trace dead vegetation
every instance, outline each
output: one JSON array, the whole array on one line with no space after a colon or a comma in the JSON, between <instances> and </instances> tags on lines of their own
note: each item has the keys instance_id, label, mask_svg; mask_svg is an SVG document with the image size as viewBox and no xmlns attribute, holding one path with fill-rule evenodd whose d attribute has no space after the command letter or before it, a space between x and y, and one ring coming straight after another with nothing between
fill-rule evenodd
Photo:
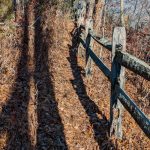
<instances>
[{"instance_id":1,"label":"dead vegetation","mask_svg":"<svg viewBox=\"0 0 150 150\"><path fill-rule=\"evenodd\" d=\"M23 16L19 16L24 19L22 21L22 26L14 29L6 27L2 30L3 34L0 38L0 91L0 149L20 150L21 149L57 149L83 150L100 149L141 149L148 150L150 145L149 139L144 134L128 113L125 111L123 124L124 136L122 141L117 141L114 137L110 138L108 129L110 89L110 84L96 66L94 66L93 76L89 79L85 78L84 65L83 58L77 58L76 53L72 48L73 42L71 33L74 28L73 20L70 19L69 13L65 14L54 7L50 7L45 5L41 8L39 3L33 1L26 7L26 11ZM138 77L133 76L132 73L128 73L129 78L127 82L126 89L146 114L149 114L149 103L148 98L149 86L145 81L135 84L134 80L136 81ZM105 62L109 65L110 60L110 56L105 50L102 54ZM100 48L95 45L95 51ZM141 86L144 89L141 92ZM31 28L29 26L33 24Z\"/></svg>"}]
</instances>

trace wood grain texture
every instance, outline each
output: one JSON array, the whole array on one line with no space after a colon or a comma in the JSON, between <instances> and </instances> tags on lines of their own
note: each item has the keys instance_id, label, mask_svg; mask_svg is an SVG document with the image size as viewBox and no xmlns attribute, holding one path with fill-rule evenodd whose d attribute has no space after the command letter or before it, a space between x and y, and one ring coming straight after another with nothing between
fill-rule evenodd
<instances>
[{"instance_id":1,"label":"wood grain texture","mask_svg":"<svg viewBox=\"0 0 150 150\"><path fill-rule=\"evenodd\" d=\"M141 76L147 80L150 81L150 66L143 61L125 52L117 51L116 54L116 61L122 65L123 66L127 68L137 74Z\"/></svg>"},{"instance_id":2,"label":"wood grain texture","mask_svg":"<svg viewBox=\"0 0 150 150\"><path fill-rule=\"evenodd\" d=\"M116 86L118 86L122 88L124 88L125 71L124 67L123 67L117 62L115 58L116 58L117 45L122 45L122 49L119 50L122 51L126 51L126 32L124 27L117 27L115 28L114 29L113 35L112 52L112 59L111 76L111 91L110 108L110 126L111 124L110 135L115 134L116 137L122 139L122 121L123 107L121 103L118 99L117 97L118 91L116 90Z\"/></svg>"}]
</instances>

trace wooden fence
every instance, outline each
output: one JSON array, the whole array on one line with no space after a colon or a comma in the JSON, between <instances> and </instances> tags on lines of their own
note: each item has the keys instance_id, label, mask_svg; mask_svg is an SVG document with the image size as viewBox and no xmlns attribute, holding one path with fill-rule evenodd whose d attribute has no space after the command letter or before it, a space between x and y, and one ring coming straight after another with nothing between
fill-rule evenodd
<instances>
[{"instance_id":1,"label":"wooden fence","mask_svg":"<svg viewBox=\"0 0 150 150\"><path fill-rule=\"evenodd\" d=\"M142 112L134 102L127 94L124 89L125 79L125 68L126 68L141 76L147 80L150 81L150 66L141 60L133 56L126 52L126 32L124 27L118 27L114 28L112 42L104 38L101 38L97 36L93 33L91 28L88 28L88 33L87 35L83 33L87 30L82 24L78 29L78 42L79 47L78 50L78 54L79 56L82 52L83 48L81 50L81 44L84 48L86 53L85 59L86 57L86 64L85 71L87 76L91 75L93 62L94 62L109 80L111 83L111 88L110 109L110 120L109 118L110 126L110 135L115 134L116 137L121 139L122 137L122 115L124 108L128 111L143 131L150 139L150 121L146 115ZM111 52L112 56L112 66L110 71L108 68L102 61L94 52L92 48L93 46L93 40L94 40L107 50Z\"/></svg>"}]
</instances>

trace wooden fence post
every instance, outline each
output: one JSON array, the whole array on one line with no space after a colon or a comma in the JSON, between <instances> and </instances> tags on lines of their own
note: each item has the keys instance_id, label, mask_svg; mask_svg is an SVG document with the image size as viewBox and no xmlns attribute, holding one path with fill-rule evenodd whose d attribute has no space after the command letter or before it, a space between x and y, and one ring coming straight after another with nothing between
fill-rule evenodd
<instances>
[{"instance_id":1,"label":"wooden fence post","mask_svg":"<svg viewBox=\"0 0 150 150\"><path fill-rule=\"evenodd\" d=\"M77 12L77 17L78 15L77 23L79 35L83 40L84 38L84 34L82 34L82 27L84 26L85 22L86 8L86 2L83 0L81 1L79 1L77 5L77 9L78 7ZM84 57L84 52L83 48L81 44L79 44L78 51L78 56L80 57Z\"/></svg>"},{"instance_id":2,"label":"wooden fence post","mask_svg":"<svg viewBox=\"0 0 150 150\"><path fill-rule=\"evenodd\" d=\"M93 32L93 19L89 19L86 23L86 29L85 29L87 34L87 32L88 32L86 40L86 67L85 68L86 76L90 76L92 73L92 68L93 64L92 66L93 63L91 57L89 55L89 48L92 49L93 47L93 41L91 37L91 33Z\"/></svg>"},{"instance_id":3,"label":"wooden fence post","mask_svg":"<svg viewBox=\"0 0 150 150\"><path fill-rule=\"evenodd\" d=\"M83 54L83 47L82 44L79 42L79 46L78 46L78 57L83 57L85 55ZM82 34L82 26L81 26L78 28L78 38L80 39L81 38L83 39L84 36L83 36L83 34ZM80 40L79 40L80 41Z\"/></svg>"},{"instance_id":4,"label":"wooden fence post","mask_svg":"<svg viewBox=\"0 0 150 150\"><path fill-rule=\"evenodd\" d=\"M111 84L111 93L110 110L110 135L115 134L116 137L120 139L122 139L122 121L123 107L121 103L117 98L118 94L116 86L118 86L123 89L124 88L125 78L125 71L124 66L123 68L120 64L119 65L115 59L116 49L117 46L121 46L121 51L126 51L126 32L124 27L118 27L114 28L113 36L112 51L112 59L111 76L112 77Z\"/></svg>"}]
</instances>

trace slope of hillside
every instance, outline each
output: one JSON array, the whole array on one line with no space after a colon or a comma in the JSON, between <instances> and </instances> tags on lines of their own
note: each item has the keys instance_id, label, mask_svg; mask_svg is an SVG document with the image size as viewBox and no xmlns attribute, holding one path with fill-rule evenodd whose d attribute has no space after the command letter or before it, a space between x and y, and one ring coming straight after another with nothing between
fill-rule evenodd
<instances>
[{"instance_id":1,"label":"slope of hillside","mask_svg":"<svg viewBox=\"0 0 150 150\"><path fill-rule=\"evenodd\" d=\"M75 41L73 36L74 22L70 18L69 14L64 14L55 7L50 7L49 5L38 2L36 3L31 1L29 5L25 9L24 13L18 17L20 27L10 28L3 29L4 34L1 38L0 61L0 145L0 149L18 150L22 149L29 150L35 149L44 150L51 149L57 150L68 149L72 150L113 149L149 149L149 139L145 137L143 133L131 118L128 113L125 113L124 122L124 136L122 141L117 141L114 137L110 138L109 135L109 122L108 124L109 114L110 84L96 66L94 66L94 73L92 78L85 78L84 66L85 68L84 58L77 58L77 53L73 46ZM104 52L103 55L107 63L108 54Z\"/></svg>"}]
</instances>

